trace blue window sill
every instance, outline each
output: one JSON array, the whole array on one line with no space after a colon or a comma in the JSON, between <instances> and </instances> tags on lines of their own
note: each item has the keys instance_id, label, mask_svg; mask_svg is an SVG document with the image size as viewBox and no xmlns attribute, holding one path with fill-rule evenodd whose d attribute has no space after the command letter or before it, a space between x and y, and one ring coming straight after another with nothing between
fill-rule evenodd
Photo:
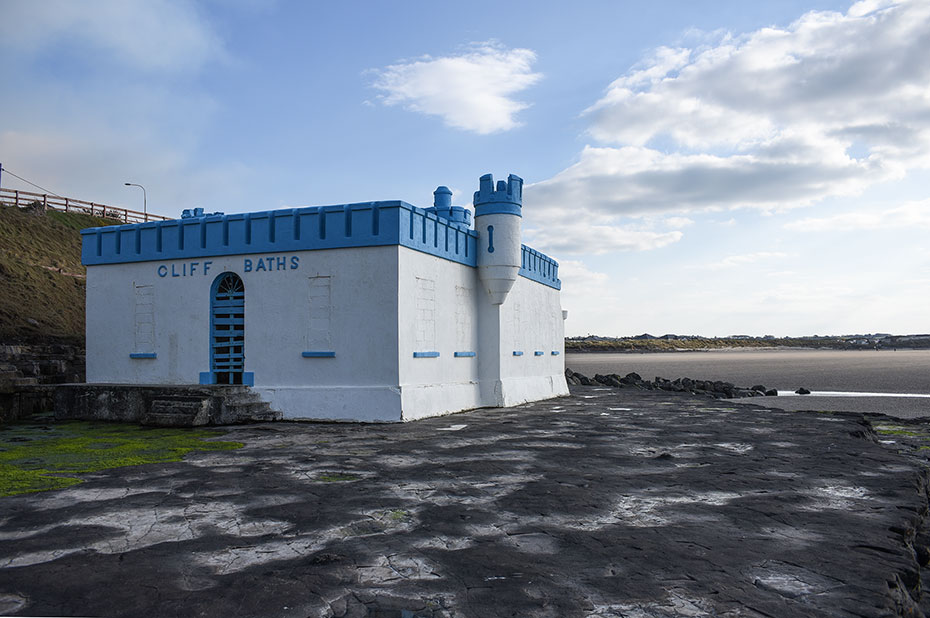
<instances>
[{"instance_id":1,"label":"blue window sill","mask_svg":"<svg viewBox=\"0 0 930 618\"><path fill-rule=\"evenodd\" d=\"M440 356L440 353L437 351L427 351L423 352L413 352L413 358L436 358Z\"/></svg>"},{"instance_id":2,"label":"blue window sill","mask_svg":"<svg viewBox=\"0 0 930 618\"><path fill-rule=\"evenodd\" d=\"M556 356L560 354L560 352L558 351L551 351L551 355Z\"/></svg>"},{"instance_id":3,"label":"blue window sill","mask_svg":"<svg viewBox=\"0 0 930 618\"><path fill-rule=\"evenodd\" d=\"M534 351L534 356L543 356L545 352L541 351L537 350L538 351Z\"/></svg>"},{"instance_id":4,"label":"blue window sill","mask_svg":"<svg viewBox=\"0 0 930 618\"><path fill-rule=\"evenodd\" d=\"M335 358L335 351L303 351L300 355L304 358Z\"/></svg>"},{"instance_id":5,"label":"blue window sill","mask_svg":"<svg viewBox=\"0 0 930 618\"><path fill-rule=\"evenodd\" d=\"M156 359L156 353L130 353L129 357L132 359Z\"/></svg>"},{"instance_id":6,"label":"blue window sill","mask_svg":"<svg viewBox=\"0 0 930 618\"><path fill-rule=\"evenodd\" d=\"M454 357L473 357L477 356L475 352L467 351L462 351L460 352L454 352Z\"/></svg>"},{"instance_id":7,"label":"blue window sill","mask_svg":"<svg viewBox=\"0 0 930 618\"><path fill-rule=\"evenodd\" d=\"M513 356L521 356L523 355L523 351L513 351Z\"/></svg>"}]
</instances>

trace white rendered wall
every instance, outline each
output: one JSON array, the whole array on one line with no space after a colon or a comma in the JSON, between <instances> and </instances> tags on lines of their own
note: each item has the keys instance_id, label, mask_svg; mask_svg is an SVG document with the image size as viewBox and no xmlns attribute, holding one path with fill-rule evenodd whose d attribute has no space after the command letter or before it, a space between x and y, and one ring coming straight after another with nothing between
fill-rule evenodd
<instances>
[{"instance_id":1,"label":"white rendered wall","mask_svg":"<svg viewBox=\"0 0 930 618\"><path fill-rule=\"evenodd\" d=\"M503 305L496 305L478 275L478 270L401 247L399 255L398 283L399 303L398 315L400 384L404 420L487 406L511 405L569 394L564 374L564 329L558 290L519 276ZM422 320L430 318L424 304L424 281L434 283L433 339L429 340L430 330L423 328ZM456 310L465 301L471 315L462 329L461 313ZM475 357L455 357L455 352L475 352ZM439 356L414 357L414 353L438 352ZM513 317L518 304L522 319L517 323ZM524 352L522 356L512 356L515 350ZM468 290L466 298L460 293Z\"/></svg>"},{"instance_id":2,"label":"white rendered wall","mask_svg":"<svg viewBox=\"0 0 930 618\"><path fill-rule=\"evenodd\" d=\"M174 278L165 282L157 274L157 263L124 264L88 266L86 284L86 380L90 383L159 384L198 384L200 371L209 370L209 294L214 275L223 272L219 264L210 267L208 276ZM145 350L137 350L135 338L135 289L137 285L151 286L154 324L154 346ZM131 359L130 353L149 352L152 347L157 358Z\"/></svg>"},{"instance_id":3,"label":"white rendered wall","mask_svg":"<svg viewBox=\"0 0 930 618\"><path fill-rule=\"evenodd\" d=\"M288 418L401 421L398 379L396 276L398 246L390 246L237 256L93 266L87 268L87 381L102 383L167 384L198 384L201 372L210 371L210 289L216 275L232 271L242 278L245 288L245 372L254 372L254 389ZM151 285L154 310L155 358L130 359L136 343L135 285ZM330 277L330 347L322 351L310 328L311 277ZM304 351L335 352L334 358L303 358ZM259 259L269 266L258 270ZM202 273L206 262L210 262L206 276Z\"/></svg>"},{"instance_id":4,"label":"white rendered wall","mask_svg":"<svg viewBox=\"0 0 930 618\"><path fill-rule=\"evenodd\" d=\"M402 247L399 252L398 267L398 356L403 419L408 420L485 406L479 395L477 362L478 346L477 335L476 292L481 291L477 275L477 269ZM455 352L476 354L474 356L455 356ZM438 352L439 356L413 356ZM429 295L435 300L430 308Z\"/></svg>"},{"instance_id":5,"label":"white rendered wall","mask_svg":"<svg viewBox=\"0 0 930 618\"><path fill-rule=\"evenodd\" d=\"M564 326L559 291L523 277L519 277L500 310L501 374L503 405L508 406L568 394L568 389L564 373ZM514 355L515 350L523 355Z\"/></svg>"},{"instance_id":6,"label":"white rendered wall","mask_svg":"<svg viewBox=\"0 0 930 618\"><path fill-rule=\"evenodd\" d=\"M503 305L493 305L476 269L402 247L390 246L91 266L87 270L87 382L104 383L159 384L198 384L201 372L210 371L210 290L215 277L224 272L237 272L245 285L245 372L254 372L254 390L288 418L382 421L401 421L484 406L511 405L566 394L562 319L558 290L519 276ZM310 325L323 314L310 312L313 282L329 277L329 341L323 341ZM302 352L334 352L334 357L303 358ZM153 320L154 343L146 338L148 319ZM129 358L134 353L155 353L155 358ZM270 258L270 268L256 269L257 262ZM414 358L414 353L439 352L439 356ZM455 352L475 352L475 356L455 356ZM151 286L138 293L137 286Z\"/></svg>"}]
</instances>

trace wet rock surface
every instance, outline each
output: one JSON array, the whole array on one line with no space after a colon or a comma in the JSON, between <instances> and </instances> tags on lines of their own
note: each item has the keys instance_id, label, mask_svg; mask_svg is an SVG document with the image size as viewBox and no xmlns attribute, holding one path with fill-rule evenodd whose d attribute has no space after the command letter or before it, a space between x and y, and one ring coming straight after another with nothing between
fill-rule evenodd
<instances>
[{"instance_id":1,"label":"wet rock surface","mask_svg":"<svg viewBox=\"0 0 930 618\"><path fill-rule=\"evenodd\" d=\"M568 384L573 385L595 386L600 385L618 388L636 388L646 390L658 390L705 395L716 398L724 398L728 399L764 396L777 396L777 391L760 384L750 387L739 387L730 382L709 380L700 380L683 377L672 380L658 376L653 380L645 380L639 374L632 372L622 376L618 374L595 374L593 379L567 368L564 373Z\"/></svg>"},{"instance_id":2,"label":"wet rock surface","mask_svg":"<svg viewBox=\"0 0 930 618\"><path fill-rule=\"evenodd\" d=\"M0 499L0 614L51 615L488 617L493 616L610 617L727 616L920 616L927 610L928 562L926 452L911 431L899 431L904 440L879 439L871 422L858 415L786 412L671 392L574 385L573 396L509 409L481 410L402 425L279 423L233 427L220 439L245 442L241 450L192 455L184 462L123 468L87 476L87 483L65 490Z\"/></svg>"}]
</instances>

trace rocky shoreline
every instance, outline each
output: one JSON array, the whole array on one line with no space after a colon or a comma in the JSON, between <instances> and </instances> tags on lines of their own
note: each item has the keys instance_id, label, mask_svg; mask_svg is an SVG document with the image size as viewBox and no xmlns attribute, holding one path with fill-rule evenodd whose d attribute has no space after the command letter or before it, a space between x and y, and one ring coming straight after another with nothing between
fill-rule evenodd
<instances>
[{"instance_id":1,"label":"rocky shoreline","mask_svg":"<svg viewBox=\"0 0 930 618\"><path fill-rule=\"evenodd\" d=\"M657 377L651 381L643 379L639 374L632 372L624 376L617 374L595 374L593 379L566 367L565 374L567 382L571 385L579 385L592 386L602 385L617 388L636 388L644 390L659 390L675 392L687 392L692 394L709 396L718 399L725 399L779 395L775 389L768 389L763 385L759 384L749 387L741 387L725 381L701 380L684 377L677 378L673 380Z\"/></svg>"}]
</instances>

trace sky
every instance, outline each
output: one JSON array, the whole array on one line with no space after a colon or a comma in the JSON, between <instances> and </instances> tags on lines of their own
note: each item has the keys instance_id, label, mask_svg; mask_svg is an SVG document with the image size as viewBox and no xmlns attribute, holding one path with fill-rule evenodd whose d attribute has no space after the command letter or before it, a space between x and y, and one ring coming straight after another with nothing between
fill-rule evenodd
<instances>
[{"instance_id":1,"label":"sky","mask_svg":"<svg viewBox=\"0 0 930 618\"><path fill-rule=\"evenodd\" d=\"M524 177L523 241L559 261L566 335L702 334L707 336L930 333L930 0L892 1L597 0L512 2L175 0L3 0L0 4L0 162L6 170L60 195L141 210L141 192L124 181L145 185L149 211L173 217L192 206L230 213L397 198L427 208L438 185L450 186L455 205L469 206L481 174ZM37 190L5 172L2 187Z\"/></svg>"}]
</instances>

